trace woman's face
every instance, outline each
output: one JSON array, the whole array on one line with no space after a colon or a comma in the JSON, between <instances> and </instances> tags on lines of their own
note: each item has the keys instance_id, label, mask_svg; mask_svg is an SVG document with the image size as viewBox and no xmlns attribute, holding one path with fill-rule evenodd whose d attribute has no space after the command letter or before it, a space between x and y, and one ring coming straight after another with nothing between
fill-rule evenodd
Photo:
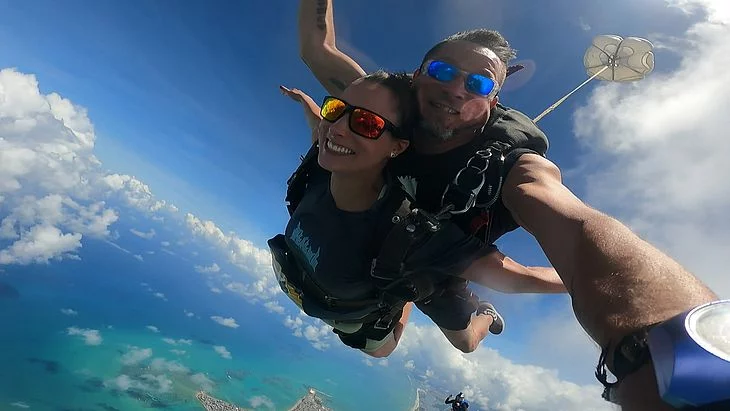
<instances>
[{"instance_id":1,"label":"woman's face","mask_svg":"<svg viewBox=\"0 0 730 411\"><path fill-rule=\"evenodd\" d=\"M391 131L386 129L379 138L375 139L365 137L358 134L351 129L351 115L358 119L359 113L354 113L350 111L333 122L322 120L319 126L319 133L318 140L319 146L318 161L321 167L331 172L359 174L370 172L376 173L380 172L390 158L392 153L399 154L407 148L409 141L395 138ZM356 81L347 88L341 96L341 100L350 105L366 109L399 127L399 108L391 91L383 86L370 81Z\"/></svg>"}]
</instances>

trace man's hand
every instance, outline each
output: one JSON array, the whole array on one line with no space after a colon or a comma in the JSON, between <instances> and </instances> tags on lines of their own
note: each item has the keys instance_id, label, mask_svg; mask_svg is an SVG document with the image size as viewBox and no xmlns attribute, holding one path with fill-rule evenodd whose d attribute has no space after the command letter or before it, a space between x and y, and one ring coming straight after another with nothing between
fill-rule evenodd
<instances>
[{"instance_id":1,"label":"man's hand","mask_svg":"<svg viewBox=\"0 0 730 411\"><path fill-rule=\"evenodd\" d=\"M346 87L356 79L365 75L365 71L351 58L336 48L335 33L331 0L301 0L299 12L299 26L300 54L302 59L329 94L339 97Z\"/></svg>"}]
</instances>

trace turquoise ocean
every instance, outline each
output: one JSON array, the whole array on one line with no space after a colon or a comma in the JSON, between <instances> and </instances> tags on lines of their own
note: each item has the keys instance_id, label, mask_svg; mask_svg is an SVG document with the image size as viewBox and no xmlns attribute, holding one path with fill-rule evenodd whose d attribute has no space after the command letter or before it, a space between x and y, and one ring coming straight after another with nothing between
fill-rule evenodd
<instances>
[{"instance_id":1,"label":"turquoise ocean","mask_svg":"<svg viewBox=\"0 0 730 411\"><path fill-rule=\"evenodd\" d=\"M335 410L410 410L415 398L415 389L401 367L365 366L361 354L337 346L320 352L303 339L296 337L283 323L285 315L271 313L262 306L226 290L218 294L211 293L205 277L193 269L195 263L188 250L180 250L173 255L155 250L154 242L124 234L116 243L143 257L144 262L104 241L86 240L76 259L21 266L0 266L0 410L142 410L147 409L200 410L193 394L202 389L217 397L250 409L286 410L311 387L321 392ZM238 328L225 327L211 320L212 316L235 318ZM291 316L295 313L288 301L281 301ZM229 354L223 355L215 350L222 345Z\"/></svg>"}]
</instances>

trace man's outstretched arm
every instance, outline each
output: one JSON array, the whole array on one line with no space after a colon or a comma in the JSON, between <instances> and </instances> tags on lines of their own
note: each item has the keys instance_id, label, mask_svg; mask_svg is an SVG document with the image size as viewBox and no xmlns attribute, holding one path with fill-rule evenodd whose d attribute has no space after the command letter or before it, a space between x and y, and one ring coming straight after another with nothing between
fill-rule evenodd
<instances>
[{"instance_id":1,"label":"man's outstretched arm","mask_svg":"<svg viewBox=\"0 0 730 411\"><path fill-rule=\"evenodd\" d=\"M461 277L491 289L506 293L565 293L566 289L555 269L551 267L531 267L525 266L511 259L495 249L495 250L473 262L461 276Z\"/></svg>"},{"instance_id":2,"label":"man's outstretched arm","mask_svg":"<svg viewBox=\"0 0 730 411\"><path fill-rule=\"evenodd\" d=\"M300 54L302 59L325 89L332 95L339 96L350 83L367 73L351 58L336 48L332 0L301 0L300 4L299 15Z\"/></svg>"},{"instance_id":3,"label":"man's outstretched arm","mask_svg":"<svg viewBox=\"0 0 730 411\"><path fill-rule=\"evenodd\" d=\"M716 295L698 279L665 254L641 239L620 222L586 205L563 185L559 169L548 160L537 155L527 154L521 156L509 173L503 189L503 201L518 223L535 237L562 279L571 296L575 315L582 326L595 341L603 347L642 327L668 319L688 309L717 299ZM651 364L626 378L618 387L618 400L625 410L672 409L662 402L658 394ZM613 360L609 354L608 365Z\"/></svg>"}]
</instances>

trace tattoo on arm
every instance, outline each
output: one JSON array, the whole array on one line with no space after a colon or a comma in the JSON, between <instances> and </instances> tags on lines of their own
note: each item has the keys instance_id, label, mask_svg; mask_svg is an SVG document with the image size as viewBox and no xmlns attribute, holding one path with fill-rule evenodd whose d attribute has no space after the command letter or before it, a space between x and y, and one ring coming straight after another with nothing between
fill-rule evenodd
<instances>
[{"instance_id":1,"label":"tattoo on arm","mask_svg":"<svg viewBox=\"0 0 730 411\"><path fill-rule=\"evenodd\" d=\"M338 88L339 90L343 91L346 89L347 85L342 81L336 78L330 78L329 80L331 84Z\"/></svg>"},{"instance_id":2,"label":"tattoo on arm","mask_svg":"<svg viewBox=\"0 0 730 411\"><path fill-rule=\"evenodd\" d=\"M317 27L321 30L326 30L326 16L327 4L327 0L318 0L317 3L316 13L317 15Z\"/></svg>"}]
</instances>

